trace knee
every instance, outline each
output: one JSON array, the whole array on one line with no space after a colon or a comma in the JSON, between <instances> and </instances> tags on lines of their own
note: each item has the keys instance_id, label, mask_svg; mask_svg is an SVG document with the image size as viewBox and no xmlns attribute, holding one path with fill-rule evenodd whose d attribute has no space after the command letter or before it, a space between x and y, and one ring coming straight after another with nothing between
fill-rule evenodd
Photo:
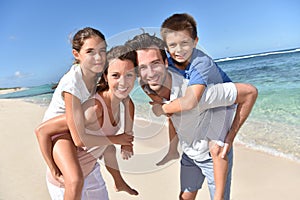
<instances>
[{"instance_id":1,"label":"knee","mask_svg":"<svg viewBox=\"0 0 300 200\"><path fill-rule=\"evenodd\" d=\"M209 148L211 156L214 157L218 155L221 150L221 147L214 142L215 141L210 141L209 144Z\"/></svg>"},{"instance_id":2,"label":"knee","mask_svg":"<svg viewBox=\"0 0 300 200\"><path fill-rule=\"evenodd\" d=\"M221 155L223 150L223 148L216 144L212 143L210 149L210 153L212 158L215 159L221 159ZM226 157L227 159L227 156Z\"/></svg>"},{"instance_id":3,"label":"knee","mask_svg":"<svg viewBox=\"0 0 300 200\"><path fill-rule=\"evenodd\" d=\"M258 95L258 89L254 86L250 84L248 84L248 96L252 98L252 99L256 99Z\"/></svg>"},{"instance_id":4,"label":"knee","mask_svg":"<svg viewBox=\"0 0 300 200\"><path fill-rule=\"evenodd\" d=\"M84 178L82 173L77 173L79 174L76 174L72 176L67 178L66 176L65 180L65 184L67 190L68 187L72 192L77 193L77 192L81 192L83 187L84 182Z\"/></svg>"},{"instance_id":5,"label":"knee","mask_svg":"<svg viewBox=\"0 0 300 200\"><path fill-rule=\"evenodd\" d=\"M238 96L236 102L237 103L244 103L248 101L254 102L256 99L258 95L258 91L256 87L251 84L240 83L236 83L236 87L238 92Z\"/></svg>"}]
</instances>

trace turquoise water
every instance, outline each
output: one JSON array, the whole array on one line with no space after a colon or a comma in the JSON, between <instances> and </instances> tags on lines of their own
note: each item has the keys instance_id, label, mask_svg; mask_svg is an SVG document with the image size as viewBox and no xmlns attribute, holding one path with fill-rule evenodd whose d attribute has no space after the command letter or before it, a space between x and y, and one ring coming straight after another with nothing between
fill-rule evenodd
<instances>
[{"instance_id":1,"label":"turquoise water","mask_svg":"<svg viewBox=\"0 0 300 200\"><path fill-rule=\"evenodd\" d=\"M300 71L300 54L299 50L264 54L252 55L247 58L243 57L228 61L218 62L219 66L231 77L234 82L247 82L253 84L258 88L259 94L258 98L251 114L239 133L238 138L241 142L253 148L262 150L280 156L287 157L294 160L300 161Z\"/></svg>"},{"instance_id":2,"label":"turquoise water","mask_svg":"<svg viewBox=\"0 0 300 200\"><path fill-rule=\"evenodd\" d=\"M216 60L218 64L230 77L235 82L241 82L250 83L256 86L259 92L259 96L251 114L238 134L237 141L246 145L252 148L262 150L277 156L286 157L293 160L300 161L300 72L300 48L293 50L264 53ZM52 94L51 84L28 88L22 91L12 93L5 95L0 95L0 98L21 98L28 101L45 106L49 104ZM136 117L163 123L165 120L154 116L148 103L149 99L142 91L136 82L136 86L131 94L136 106Z\"/></svg>"}]
</instances>

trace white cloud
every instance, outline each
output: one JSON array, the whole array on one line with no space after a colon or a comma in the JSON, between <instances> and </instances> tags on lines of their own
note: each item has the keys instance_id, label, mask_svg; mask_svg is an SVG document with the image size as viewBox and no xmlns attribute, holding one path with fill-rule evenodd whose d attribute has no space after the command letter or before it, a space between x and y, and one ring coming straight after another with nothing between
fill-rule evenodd
<instances>
[{"instance_id":1,"label":"white cloud","mask_svg":"<svg viewBox=\"0 0 300 200\"><path fill-rule=\"evenodd\" d=\"M14 79L19 79L32 77L34 74L30 73L24 73L20 71L15 71L15 72L13 76Z\"/></svg>"},{"instance_id":2,"label":"white cloud","mask_svg":"<svg viewBox=\"0 0 300 200\"><path fill-rule=\"evenodd\" d=\"M19 78L23 77L22 73L20 71L16 71L14 74L14 77Z\"/></svg>"}]
</instances>

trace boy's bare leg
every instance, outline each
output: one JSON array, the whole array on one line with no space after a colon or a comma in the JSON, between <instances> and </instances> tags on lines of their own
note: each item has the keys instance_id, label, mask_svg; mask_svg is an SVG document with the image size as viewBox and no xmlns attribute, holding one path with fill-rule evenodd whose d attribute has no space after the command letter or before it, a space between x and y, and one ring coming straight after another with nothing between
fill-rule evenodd
<instances>
[{"instance_id":1,"label":"boy's bare leg","mask_svg":"<svg viewBox=\"0 0 300 200\"><path fill-rule=\"evenodd\" d=\"M131 195L138 195L138 192L134 189L131 188L125 181L121 175L117 161L116 156L116 149L114 145L109 145L105 150L103 155L105 164L107 169L112 176L114 180L115 184L116 191L123 191L128 193Z\"/></svg>"},{"instance_id":2,"label":"boy's bare leg","mask_svg":"<svg viewBox=\"0 0 300 200\"><path fill-rule=\"evenodd\" d=\"M64 196L64 200L80 200L81 198L82 189L84 181L84 180L81 168L78 160L76 148L71 138L70 134L65 134L55 139L53 149L53 157L55 162L62 173L64 180L65 191Z\"/></svg>"},{"instance_id":3,"label":"boy's bare leg","mask_svg":"<svg viewBox=\"0 0 300 200\"><path fill-rule=\"evenodd\" d=\"M182 200L195 200L196 196L198 191L193 191L195 192L180 192L179 199Z\"/></svg>"},{"instance_id":4,"label":"boy's bare leg","mask_svg":"<svg viewBox=\"0 0 300 200\"><path fill-rule=\"evenodd\" d=\"M178 141L179 143L178 137L172 122L170 118L168 118L169 130L169 149L167 153L162 160L157 163L156 165L159 166L163 165L172 160L177 159L178 159L180 155L179 156L178 147Z\"/></svg>"},{"instance_id":5,"label":"boy's bare leg","mask_svg":"<svg viewBox=\"0 0 300 200\"><path fill-rule=\"evenodd\" d=\"M226 156L222 158L221 155L223 148L216 144L215 143L214 141L210 141L210 152L212 157L213 163L214 176L215 184L215 188L216 188L214 196L214 200L224 200L224 195L226 182L228 166L228 159L226 154Z\"/></svg>"}]
</instances>

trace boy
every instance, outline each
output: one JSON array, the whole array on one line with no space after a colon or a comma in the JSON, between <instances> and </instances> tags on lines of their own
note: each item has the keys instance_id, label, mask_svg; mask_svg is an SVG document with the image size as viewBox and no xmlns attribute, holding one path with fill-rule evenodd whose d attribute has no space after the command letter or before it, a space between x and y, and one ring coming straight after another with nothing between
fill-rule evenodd
<instances>
[{"instance_id":1,"label":"boy","mask_svg":"<svg viewBox=\"0 0 300 200\"><path fill-rule=\"evenodd\" d=\"M167 104L162 105L161 110L164 113L169 114L191 110L197 106L206 87L211 84L231 82L230 78L214 63L212 59L196 47L198 41L196 23L192 16L185 13L181 14L175 14L166 19L162 24L161 29L161 35L166 44L169 55L169 67L173 68L184 76L189 79L188 86L184 95ZM215 185L216 183L215 199L223 200L226 180L226 176L228 168L228 160L226 156L221 156L221 153L225 145L225 139L232 138L236 134L239 127L231 127L227 137L222 132L212 135L208 132L203 136L210 140L210 152L212 156L214 167ZM232 111L233 107L223 107L223 111L228 114L224 117L223 121L229 120L232 115Z\"/></svg>"}]
</instances>

